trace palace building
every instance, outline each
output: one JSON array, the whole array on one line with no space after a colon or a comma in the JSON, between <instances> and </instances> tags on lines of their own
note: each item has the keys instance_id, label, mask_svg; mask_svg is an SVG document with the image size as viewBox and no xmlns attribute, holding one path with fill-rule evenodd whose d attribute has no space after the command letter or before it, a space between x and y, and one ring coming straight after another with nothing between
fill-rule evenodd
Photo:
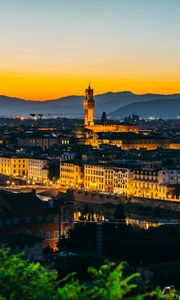
<instances>
[{"instance_id":1,"label":"palace building","mask_svg":"<svg viewBox=\"0 0 180 300\"><path fill-rule=\"evenodd\" d=\"M137 125L125 124L94 124L94 111L95 103L94 94L93 90L90 85L89 86L85 91L85 97L83 102L84 110L84 128L91 130L94 132L132 132L137 133L139 132L139 128Z\"/></svg>"}]
</instances>

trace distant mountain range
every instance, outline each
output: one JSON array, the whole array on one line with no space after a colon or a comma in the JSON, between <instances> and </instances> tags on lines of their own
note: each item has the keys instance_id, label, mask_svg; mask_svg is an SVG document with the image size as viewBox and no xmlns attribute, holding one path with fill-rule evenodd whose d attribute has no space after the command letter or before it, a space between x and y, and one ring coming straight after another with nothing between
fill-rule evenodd
<instances>
[{"instance_id":1,"label":"distant mountain range","mask_svg":"<svg viewBox=\"0 0 180 300\"><path fill-rule=\"evenodd\" d=\"M95 116L99 118L104 110L109 116L113 118L122 117L129 115L133 113L137 114L141 117L150 117L175 118L180 115L180 94L165 95L157 94L148 94L138 95L131 92L123 92L118 92L114 93L110 92L103 94L96 95L95 98L96 102L95 107ZM27 100L16 98L4 96L0 96L0 115L28 115L32 113L71 115L82 117L83 115L83 96L74 96L69 96L52 100L42 101L37 101Z\"/></svg>"}]
</instances>

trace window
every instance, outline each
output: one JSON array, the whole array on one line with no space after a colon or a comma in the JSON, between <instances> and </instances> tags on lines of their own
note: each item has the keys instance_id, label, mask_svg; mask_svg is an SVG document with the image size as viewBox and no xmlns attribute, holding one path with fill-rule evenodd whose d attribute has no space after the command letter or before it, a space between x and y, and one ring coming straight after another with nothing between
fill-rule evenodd
<instances>
[{"instance_id":1,"label":"window","mask_svg":"<svg viewBox=\"0 0 180 300\"><path fill-rule=\"evenodd\" d=\"M59 238L59 232L58 231L54 231L54 238Z\"/></svg>"},{"instance_id":2,"label":"window","mask_svg":"<svg viewBox=\"0 0 180 300\"><path fill-rule=\"evenodd\" d=\"M48 232L50 231L46 232L46 238L49 239L50 237L50 232Z\"/></svg>"}]
</instances>

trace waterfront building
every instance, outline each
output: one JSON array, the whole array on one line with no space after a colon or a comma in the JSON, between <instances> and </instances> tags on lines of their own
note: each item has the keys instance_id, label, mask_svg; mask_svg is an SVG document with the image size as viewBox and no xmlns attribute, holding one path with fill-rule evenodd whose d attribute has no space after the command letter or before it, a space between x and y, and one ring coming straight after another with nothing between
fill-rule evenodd
<instances>
[{"instance_id":1,"label":"waterfront building","mask_svg":"<svg viewBox=\"0 0 180 300\"><path fill-rule=\"evenodd\" d=\"M61 161L60 164L60 184L68 188L79 188L83 186L83 176L84 178L83 171L84 171L83 168L82 164L77 163L73 162L65 161Z\"/></svg>"},{"instance_id":2,"label":"waterfront building","mask_svg":"<svg viewBox=\"0 0 180 300\"><path fill-rule=\"evenodd\" d=\"M26 177L28 173L28 158L16 157L0 157L0 173L8 176L17 177Z\"/></svg>"},{"instance_id":3,"label":"waterfront building","mask_svg":"<svg viewBox=\"0 0 180 300\"><path fill-rule=\"evenodd\" d=\"M44 159L30 158L28 160L28 179L29 179L36 182L44 182L48 180L49 169L48 164L48 160Z\"/></svg>"}]
</instances>

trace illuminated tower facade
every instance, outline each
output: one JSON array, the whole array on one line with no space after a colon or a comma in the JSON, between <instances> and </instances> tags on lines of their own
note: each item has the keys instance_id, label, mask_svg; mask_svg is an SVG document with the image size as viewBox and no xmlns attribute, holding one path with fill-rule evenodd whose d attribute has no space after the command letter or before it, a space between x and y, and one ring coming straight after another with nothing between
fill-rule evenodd
<instances>
[{"instance_id":1,"label":"illuminated tower facade","mask_svg":"<svg viewBox=\"0 0 180 300\"><path fill-rule=\"evenodd\" d=\"M84 120L85 126L94 125L94 110L95 102L93 93L93 89L91 89L90 84L89 86L85 91L85 98L83 102L84 108Z\"/></svg>"}]
</instances>

